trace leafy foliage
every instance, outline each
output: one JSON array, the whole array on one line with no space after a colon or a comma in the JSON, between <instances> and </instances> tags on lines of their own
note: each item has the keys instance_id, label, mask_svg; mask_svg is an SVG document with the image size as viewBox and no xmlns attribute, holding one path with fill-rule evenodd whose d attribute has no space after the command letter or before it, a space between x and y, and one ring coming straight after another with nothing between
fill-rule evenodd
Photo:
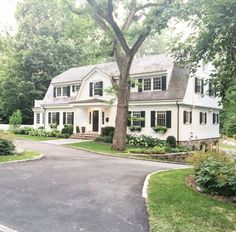
<instances>
[{"instance_id":1,"label":"leafy foliage","mask_svg":"<svg viewBox=\"0 0 236 232\"><path fill-rule=\"evenodd\" d=\"M64 125L64 127L61 131L61 134L65 134L72 135L73 133L73 125L69 124L68 125Z\"/></svg>"},{"instance_id":2,"label":"leafy foliage","mask_svg":"<svg viewBox=\"0 0 236 232\"><path fill-rule=\"evenodd\" d=\"M1 138L0 141L0 156L10 155L14 155L15 153L15 147L13 143L11 143L13 142L7 139Z\"/></svg>"},{"instance_id":3,"label":"leafy foliage","mask_svg":"<svg viewBox=\"0 0 236 232\"><path fill-rule=\"evenodd\" d=\"M176 140L174 136L168 136L166 140L166 145L170 147L171 148L176 148Z\"/></svg>"},{"instance_id":4,"label":"leafy foliage","mask_svg":"<svg viewBox=\"0 0 236 232\"><path fill-rule=\"evenodd\" d=\"M126 142L129 145L141 146L146 147L154 147L160 144L162 142L158 139L154 138L150 136L144 136L146 135L139 136L127 135Z\"/></svg>"},{"instance_id":5,"label":"leafy foliage","mask_svg":"<svg viewBox=\"0 0 236 232\"><path fill-rule=\"evenodd\" d=\"M20 127L20 126L22 122L22 114L20 110L16 110L11 116L9 120L10 126L13 130L14 130Z\"/></svg>"}]
</instances>

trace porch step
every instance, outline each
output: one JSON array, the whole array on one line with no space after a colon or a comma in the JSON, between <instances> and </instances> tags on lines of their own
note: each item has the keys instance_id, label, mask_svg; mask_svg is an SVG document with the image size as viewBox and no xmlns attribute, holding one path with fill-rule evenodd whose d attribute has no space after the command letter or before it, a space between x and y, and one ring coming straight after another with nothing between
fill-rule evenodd
<instances>
[{"instance_id":1,"label":"porch step","mask_svg":"<svg viewBox=\"0 0 236 232\"><path fill-rule=\"evenodd\" d=\"M76 133L78 134L73 134L70 138L74 139L78 139L91 140L95 140L98 136L99 138L99 134L91 133Z\"/></svg>"}]
</instances>

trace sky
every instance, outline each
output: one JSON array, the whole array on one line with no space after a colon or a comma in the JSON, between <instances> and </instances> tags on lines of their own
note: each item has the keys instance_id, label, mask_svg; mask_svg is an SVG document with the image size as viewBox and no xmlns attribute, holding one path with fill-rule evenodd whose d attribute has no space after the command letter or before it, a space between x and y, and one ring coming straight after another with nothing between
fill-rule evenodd
<instances>
[{"instance_id":1,"label":"sky","mask_svg":"<svg viewBox=\"0 0 236 232\"><path fill-rule=\"evenodd\" d=\"M14 16L15 9L17 0L0 0L0 30L4 30L2 29L7 28L13 30L13 31L16 30L16 22Z\"/></svg>"}]
</instances>

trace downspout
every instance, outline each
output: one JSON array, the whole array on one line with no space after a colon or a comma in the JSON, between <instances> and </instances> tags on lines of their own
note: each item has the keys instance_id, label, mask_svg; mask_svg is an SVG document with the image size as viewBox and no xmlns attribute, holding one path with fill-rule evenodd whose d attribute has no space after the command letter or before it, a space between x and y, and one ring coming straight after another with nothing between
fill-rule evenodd
<instances>
[{"instance_id":1,"label":"downspout","mask_svg":"<svg viewBox=\"0 0 236 232\"><path fill-rule=\"evenodd\" d=\"M177 109L177 143L179 143L179 117L180 119L179 114L179 103L180 102L176 101Z\"/></svg>"}]
</instances>

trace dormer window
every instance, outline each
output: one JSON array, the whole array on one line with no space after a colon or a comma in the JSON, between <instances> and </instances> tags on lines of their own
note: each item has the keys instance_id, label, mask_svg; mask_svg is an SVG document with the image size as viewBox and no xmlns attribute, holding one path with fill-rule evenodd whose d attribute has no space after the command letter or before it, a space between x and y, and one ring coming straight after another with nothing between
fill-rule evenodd
<instances>
[{"instance_id":1,"label":"dormer window","mask_svg":"<svg viewBox=\"0 0 236 232\"><path fill-rule=\"evenodd\" d=\"M59 88L56 88L57 95L55 96L61 96L61 87L57 87Z\"/></svg>"},{"instance_id":2,"label":"dormer window","mask_svg":"<svg viewBox=\"0 0 236 232\"><path fill-rule=\"evenodd\" d=\"M166 76L159 76L161 77L156 77L148 78L138 79L138 92L147 91L161 90L164 91L166 90Z\"/></svg>"},{"instance_id":3,"label":"dormer window","mask_svg":"<svg viewBox=\"0 0 236 232\"><path fill-rule=\"evenodd\" d=\"M67 96L67 87L63 87L63 96Z\"/></svg>"},{"instance_id":4,"label":"dormer window","mask_svg":"<svg viewBox=\"0 0 236 232\"><path fill-rule=\"evenodd\" d=\"M90 96L103 96L103 82L101 81L97 82L90 82L89 89Z\"/></svg>"},{"instance_id":5,"label":"dormer window","mask_svg":"<svg viewBox=\"0 0 236 232\"><path fill-rule=\"evenodd\" d=\"M204 93L204 83L203 79L195 78L195 93L202 94Z\"/></svg>"},{"instance_id":6,"label":"dormer window","mask_svg":"<svg viewBox=\"0 0 236 232\"><path fill-rule=\"evenodd\" d=\"M80 90L80 86L82 85L79 84L77 85L73 85L72 88L72 92L78 92Z\"/></svg>"}]
</instances>

